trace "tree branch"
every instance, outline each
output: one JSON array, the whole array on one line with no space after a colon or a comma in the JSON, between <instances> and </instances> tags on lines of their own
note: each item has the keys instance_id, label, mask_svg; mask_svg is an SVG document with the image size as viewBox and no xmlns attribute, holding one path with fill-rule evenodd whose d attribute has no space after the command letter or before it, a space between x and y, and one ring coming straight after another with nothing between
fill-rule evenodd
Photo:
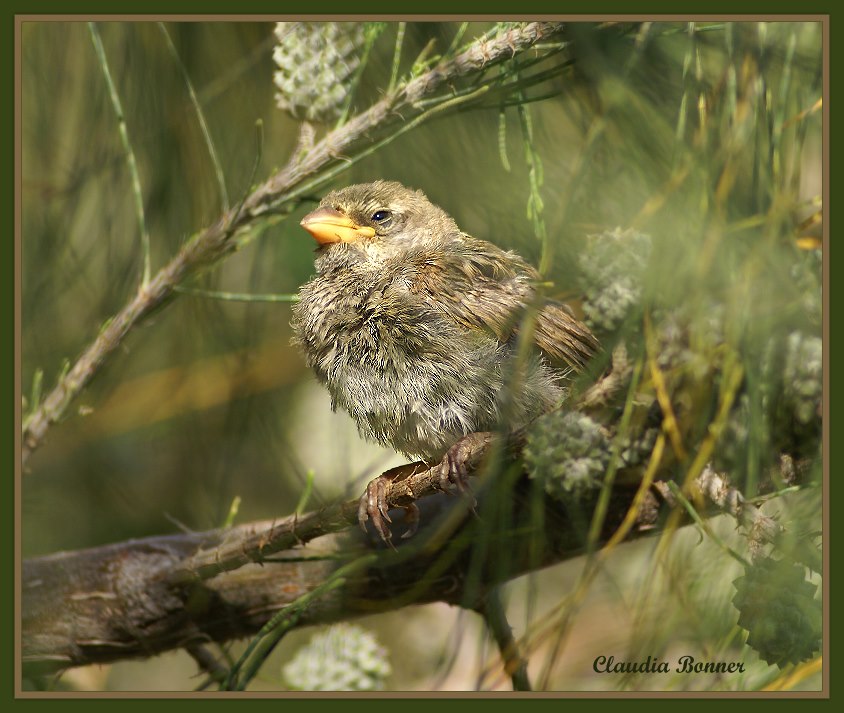
<instances>
[{"instance_id":1,"label":"tree branch","mask_svg":"<svg viewBox=\"0 0 844 713\"><path fill-rule=\"evenodd\" d=\"M482 497L479 493L481 520L468 515L468 505L442 493L423 502L423 523L418 533L393 552L374 538L365 541L356 524L358 502L354 500L297 518L251 523L223 530L153 537L31 559L23 562L22 599L22 656L27 674L41 674L75 666L154 655L167 650L213 641L222 642L256 633L274 614L324 582L339 565L364 551L378 551L376 563L306 609L296 626L333 621L435 600L476 608L490 587L526 572L582 554L584 534L579 525L559 513L558 504L546 502L547 514L537 525L534 510L517 494L505 501L514 511L510 532L493 532L493 537L506 537L512 555L504 567L495 547L487 548L481 581L466 582L469 558L478 556L477 542L490 535ZM433 492L435 479L428 470L390 488L389 502L405 502L409 492ZM631 487L616 492L604 526L607 538L623 519L637 491ZM632 536L652 531L658 519L658 506L643 510ZM536 542L546 548L538 560Z\"/></svg>"}]
</instances>

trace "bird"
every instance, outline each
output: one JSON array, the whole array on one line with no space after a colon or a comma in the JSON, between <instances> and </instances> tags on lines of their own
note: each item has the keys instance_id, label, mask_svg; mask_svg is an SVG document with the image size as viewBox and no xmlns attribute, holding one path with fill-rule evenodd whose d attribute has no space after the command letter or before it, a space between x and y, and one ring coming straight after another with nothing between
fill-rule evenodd
<instances>
[{"instance_id":1,"label":"bird","mask_svg":"<svg viewBox=\"0 0 844 713\"><path fill-rule=\"evenodd\" d=\"M466 458L494 432L519 429L563 400L571 373L581 371L599 347L597 340L565 303L538 298L539 272L516 253L465 233L445 210L431 202L424 193L393 181L378 180L333 190L299 224L316 240L315 276L301 287L292 318L293 336L307 363L330 394L332 409L342 408L354 419L362 436L430 466L442 462L442 486L452 483L463 489ZM388 541L385 474L371 482L361 501L359 516L362 527L369 518L382 538ZM519 337L521 321L534 308L531 351L520 356Z\"/></svg>"}]
</instances>

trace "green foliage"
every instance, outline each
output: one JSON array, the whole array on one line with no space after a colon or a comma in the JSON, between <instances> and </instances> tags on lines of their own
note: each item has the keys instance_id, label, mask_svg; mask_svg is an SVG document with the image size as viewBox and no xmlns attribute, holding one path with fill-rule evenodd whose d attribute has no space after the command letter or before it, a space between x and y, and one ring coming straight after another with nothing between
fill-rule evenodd
<instances>
[{"instance_id":1,"label":"green foliage","mask_svg":"<svg viewBox=\"0 0 844 713\"><path fill-rule=\"evenodd\" d=\"M805 579L805 568L789 561L764 558L745 568L745 575L732 582L737 590L732 602L740 612L738 624L748 632L747 643L768 663L782 667L811 659L820 648L822 631L822 613L820 602L814 598L818 587Z\"/></svg>"}]
</instances>

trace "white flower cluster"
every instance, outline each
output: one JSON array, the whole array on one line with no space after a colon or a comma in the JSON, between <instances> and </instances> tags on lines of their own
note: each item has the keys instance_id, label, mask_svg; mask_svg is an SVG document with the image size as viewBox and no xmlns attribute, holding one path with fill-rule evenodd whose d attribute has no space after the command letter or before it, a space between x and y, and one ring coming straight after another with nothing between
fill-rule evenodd
<instances>
[{"instance_id":1,"label":"white flower cluster","mask_svg":"<svg viewBox=\"0 0 844 713\"><path fill-rule=\"evenodd\" d=\"M792 410L795 419L802 424L806 424L818 418L823 394L822 341L820 337L807 335L795 330L787 338L783 380L785 397Z\"/></svg>"},{"instance_id":2,"label":"white flower cluster","mask_svg":"<svg viewBox=\"0 0 844 713\"><path fill-rule=\"evenodd\" d=\"M617 229L589 237L587 244L579 259L586 290L583 305L585 320L594 331L601 333L612 332L620 327L629 313L640 300L644 272L651 250L651 239L649 235L632 230Z\"/></svg>"},{"instance_id":3,"label":"white flower cluster","mask_svg":"<svg viewBox=\"0 0 844 713\"><path fill-rule=\"evenodd\" d=\"M292 660L284 668L284 677L288 686L297 690L320 691L367 691L383 689L385 679L392 672L386 653L371 633L358 626L342 623L330 627L323 632L316 634L307 645L301 648Z\"/></svg>"}]
</instances>

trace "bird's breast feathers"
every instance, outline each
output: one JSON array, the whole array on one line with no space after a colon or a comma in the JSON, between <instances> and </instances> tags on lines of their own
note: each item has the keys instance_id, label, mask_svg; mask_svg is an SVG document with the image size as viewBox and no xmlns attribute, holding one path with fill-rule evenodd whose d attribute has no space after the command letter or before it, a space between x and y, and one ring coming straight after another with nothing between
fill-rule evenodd
<instances>
[{"instance_id":1,"label":"bird's breast feathers","mask_svg":"<svg viewBox=\"0 0 844 713\"><path fill-rule=\"evenodd\" d=\"M462 435L479 430L491 430L500 422L502 402L510 376L507 366L513 355L513 345L502 342L488 330L469 327L433 308L405 266L390 275L380 274L377 279L349 275L338 290L338 276L319 276L302 288L299 302L294 309L294 328L310 366L329 390L334 407L345 409L357 422L363 435L410 455L428 457L441 454ZM538 358L528 365L526 382L514 406L514 419L521 422L541 409L550 407L561 393L553 375Z\"/></svg>"}]
</instances>

